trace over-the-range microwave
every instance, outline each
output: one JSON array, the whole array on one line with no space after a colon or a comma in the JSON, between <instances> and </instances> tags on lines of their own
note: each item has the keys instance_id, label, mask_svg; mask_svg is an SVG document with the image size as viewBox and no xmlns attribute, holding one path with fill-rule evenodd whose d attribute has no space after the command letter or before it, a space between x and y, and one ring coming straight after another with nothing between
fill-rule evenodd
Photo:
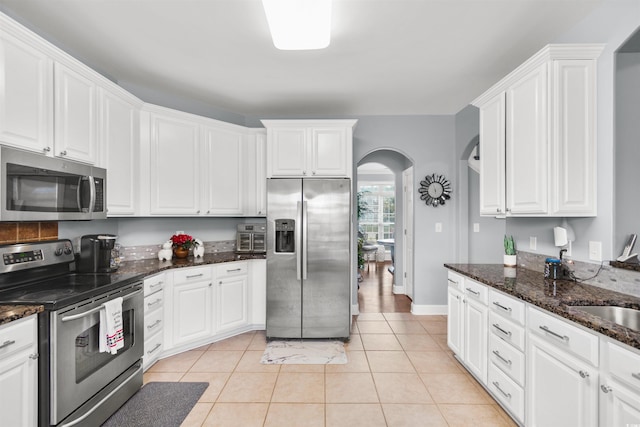
<instances>
[{"instance_id":1,"label":"over-the-range microwave","mask_svg":"<svg viewBox=\"0 0 640 427\"><path fill-rule=\"evenodd\" d=\"M106 169L59 158L54 158L43 155L2 146L0 152L0 221L42 221L106 219Z\"/></svg>"}]
</instances>

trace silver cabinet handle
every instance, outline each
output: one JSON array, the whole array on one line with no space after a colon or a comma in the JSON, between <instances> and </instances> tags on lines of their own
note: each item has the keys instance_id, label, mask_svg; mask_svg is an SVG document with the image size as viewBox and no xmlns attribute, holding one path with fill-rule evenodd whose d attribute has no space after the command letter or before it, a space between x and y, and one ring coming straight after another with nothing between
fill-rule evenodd
<instances>
[{"instance_id":1,"label":"silver cabinet handle","mask_svg":"<svg viewBox=\"0 0 640 427\"><path fill-rule=\"evenodd\" d=\"M67 151L65 150L61 151L60 154L61 156L65 156L67 155Z\"/></svg>"},{"instance_id":2,"label":"silver cabinet handle","mask_svg":"<svg viewBox=\"0 0 640 427\"><path fill-rule=\"evenodd\" d=\"M147 303L148 308L149 307L153 307L152 306L157 304L163 301L159 298L154 301L149 303Z\"/></svg>"},{"instance_id":3,"label":"silver cabinet handle","mask_svg":"<svg viewBox=\"0 0 640 427\"><path fill-rule=\"evenodd\" d=\"M511 399L511 394L506 392L501 389L499 383L496 381L494 381L493 384L500 393L504 396L509 399Z\"/></svg>"},{"instance_id":4,"label":"silver cabinet handle","mask_svg":"<svg viewBox=\"0 0 640 427\"><path fill-rule=\"evenodd\" d=\"M505 311L510 312L513 310L509 307L502 306L499 302L495 301L492 303L499 308Z\"/></svg>"},{"instance_id":5,"label":"silver cabinet handle","mask_svg":"<svg viewBox=\"0 0 640 427\"><path fill-rule=\"evenodd\" d=\"M44 152L46 153L51 151L51 148L49 147L44 147L43 149L43 153Z\"/></svg>"},{"instance_id":6,"label":"silver cabinet handle","mask_svg":"<svg viewBox=\"0 0 640 427\"><path fill-rule=\"evenodd\" d=\"M579 371L579 376L580 374L581 378L589 378L589 376L590 376L588 372L584 371L580 370L582 371Z\"/></svg>"},{"instance_id":7,"label":"silver cabinet handle","mask_svg":"<svg viewBox=\"0 0 640 427\"><path fill-rule=\"evenodd\" d=\"M547 326L543 325L544 326L539 326L540 329L547 333L560 339L564 341L569 341L569 337L567 336L561 335L557 333L550 330Z\"/></svg>"},{"instance_id":8,"label":"silver cabinet handle","mask_svg":"<svg viewBox=\"0 0 640 427\"><path fill-rule=\"evenodd\" d=\"M33 353L35 354L31 354L30 353L29 358L33 360L37 360L39 358L39 354L37 353Z\"/></svg>"},{"instance_id":9,"label":"silver cabinet handle","mask_svg":"<svg viewBox=\"0 0 640 427\"><path fill-rule=\"evenodd\" d=\"M477 296L480 296L480 292L479 292L467 287L466 290L471 293Z\"/></svg>"},{"instance_id":10,"label":"silver cabinet handle","mask_svg":"<svg viewBox=\"0 0 640 427\"><path fill-rule=\"evenodd\" d=\"M235 269L227 270L227 273L236 272L243 270L241 268L237 268Z\"/></svg>"},{"instance_id":11,"label":"silver cabinet handle","mask_svg":"<svg viewBox=\"0 0 640 427\"><path fill-rule=\"evenodd\" d=\"M504 358L497 350L492 350L493 354L506 364L510 366L511 364L512 366L512 361Z\"/></svg>"},{"instance_id":12,"label":"silver cabinet handle","mask_svg":"<svg viewBox=\"0 0 640 427\"><path fill-rule=\"evenodd\" d=\"M448 279L449 284L451 284L455 286L458 286L458 282L450 279Z\"/></svg>"},{"instance_id":13,"label":"silver cabinet handle","mask_svg":"<svg viewBox=\"0 0 640 427\"><path fill-rule=\"evenodd\" d=\"M161 345L159 342L154 348L148 351L147 350L147 354L151 354L157 350Z\"/></svg>"},{"instance_id":14,"label":"silver cabinet handle","mask_svg":"<svg viewBox=\"0 0 640 427\"><path fill-rule=\"evenodd\" d=\"M500 332L507 336L511 337L512 333L509 331L507 331L502 328L497 324L493 324L492 326L498 330Z\"/></svg>"},{"instance_id":15,"label":"silver cabinet handle","mask_svg":"<svg viewBox=\"0 0 640 427\"><path fill-rule=\"evenodd\" d=\"M0 349L5 348L13 344L15 344L16 341L14 340L7 340L2 344L0 345Z\"/></svg>"},{"instance_id":16,"label":"silver cabinet handle","mask_svg":"<svg viewBox=\"0 0 640 427\"><path fill-rule=\"evenodd\" d=\"M157 286L162 286L163 282L164 281L161 281L154 284L152 284L151 283L150 288L154 289L153 288L159 287Z\"/></svg>"},{"instance_id":17,"label":"silver cabinet handle","mask_svg":"<svg viewBox=\"0 0 640 427\"><path fill-rule=\"evenodd\" d=\"M154 324L147 326L148 330L150 330L158 326L161 322L161 321L159 318Z\"/></svg>"},{"instance_id":18,"label":"silver cabinet handle","mask_svg":"<svg viewBox=\"0 0 640 427\"><path fill-rule=\"evenodd\" d=\"M607 393L611 392L613 391L611 387L606 385L601 385L601 388L602 392Z\"/></svg>"},{"instance_id":19,"label":"silver cabinet handle","mask_svg":"<svg viewBox=\"0 0 640 427\"><path fill-rule=\"evenodd\" d=\"M203 275L203 273L199 273L201 274L189 275L187 275L186 278L189 279L198 277L202 277Z\"/></svg>"}]
</instances>

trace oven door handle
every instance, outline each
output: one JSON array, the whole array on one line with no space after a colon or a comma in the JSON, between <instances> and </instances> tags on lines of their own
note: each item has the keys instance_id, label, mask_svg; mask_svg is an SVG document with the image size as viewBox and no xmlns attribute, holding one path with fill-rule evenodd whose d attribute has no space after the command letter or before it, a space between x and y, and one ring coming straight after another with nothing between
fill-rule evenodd
<instances>
[{"instance_id":1,"label":"oven door handle","mask_svg":"<svg viewBox=\"0 0 640 427\"><path fill-rule=\"evenodd\" d=\"M131 380L143 369L142 364L136 371L96 404L96 405L83 415L79 418L75 420L68 423L59 425L59 427L71 427L83 421L102 405L106 401L109 399L123 387Z\"/></svg>"},{"instance_id":2,"label":"oven door handle","mask_svg":"<svg viewBox=\"0 0 640 427\"><path fill-rule=\"evenodd\" d=\"M97 312L103 308L102 304L99 306L82 313L74 315L66 316L61 319L62 322L66 322L76 320L94 313ZM123 301L131 298L143 292L143 290L141 289L137 291L129 294L123 297Z\"/></svg>"}]
</instances>

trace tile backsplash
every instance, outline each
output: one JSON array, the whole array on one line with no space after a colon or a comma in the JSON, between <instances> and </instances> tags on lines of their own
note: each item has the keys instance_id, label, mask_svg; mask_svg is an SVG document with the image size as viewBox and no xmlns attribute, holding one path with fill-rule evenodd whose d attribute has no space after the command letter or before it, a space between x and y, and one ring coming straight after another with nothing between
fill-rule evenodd
<instances>
[{"instance_id":1,"label":"tile backsplash","mask_svg":"<svg viewBox=\"0 0 640 427\"><path fill-rule=\"evenodd\" d=\"M32 242L58 239L58 222L0 222L0 244L12 244L20 242Z\"/></svg>"},{"instance_id":2,"label":"tile backsplash","mask_svg":"<svg viewBox=\"0 0 640 427\"><path fill-rule=\"evenodd\" d=\"M157 258L157 253L161 248L162 244L158 244L154 245L123 246L120 253L122 261L130 261L146 259ZM205 253L227 252L231 252L235 251L236 245L236 240L226 240L222 241L215 241L203 242L205 249Z\"/></svg>"}]
</instances>

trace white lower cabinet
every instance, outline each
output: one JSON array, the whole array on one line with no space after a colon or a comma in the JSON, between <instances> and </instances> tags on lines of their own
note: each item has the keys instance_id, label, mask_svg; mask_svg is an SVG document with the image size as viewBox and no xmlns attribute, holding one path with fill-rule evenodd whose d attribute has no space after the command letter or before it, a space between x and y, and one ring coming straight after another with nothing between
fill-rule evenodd
<instances>
[{"instance_id":1,"label":"white lower cabinet","mask_svg":"<svg viewBox=\"0 0 640 427\"><path fill-rule=\"evenodd\" d=\"M164 320L164 303L165 295L164 290L166 278L165 273L162 273L149 277L144 280L144 342L143 369L146 370L156 362L163 350Z\"/></svg>"},{"instance_id":2,"label":"white lower cabinet","mask_svg":"<svg viewBox=\"0 0 640 427\"><path fill-rule=\"evenodd\" d=\"M629 349L614 343L607 339L601 339L601 361L602 359L600 382L600 426L629 426L640 425L640 351Z\"/></svg>"},{"instance_id":3,"label":"white lower cabinet","mask_svg":"<svg viewBox=\"0 0 640 427\"><path fill-rule=\"evenodd\" d=\"M213 280L211 266L203 267L183 268L173 273L172 312L172 330L171 344L175 347L212 336L213 330Z\"/></svg>"},{"instance_id":4,"label":"white lower cabinet","mask_svg":"<svg viewBox=\"0 0 640 427\"><path fill-rule=\"evenodd\" d=\"M239 261L221 264L215 267L216 287L216 333L223 333L248 324L248 294L247 290L248 282L248 263L245 261Z\"/></svg>"},{"instance_id":5,"label":"white lower cabinet","mask_svg":"<svg viewBox=\"0 0 640 427\"><path fill-rule=\"evenodd\" d=\"M249 264L249 285L250 301L250 322L254 327L266 329L266 259L260 260L252 260Z\"/></svg>"},{"instance_id":6,"label":"white lower cabinet","mask_svg":"<svg viewBox=\"0 0 640 427\"><path fill-rule=\"evenodd\" d=\"M464 350L464 295L459 289L458 284L463 282L462 277L449 273L448 300L448 304L447 343L450 349L461 358Z\"/></svg>"},{"instance_id":7,"label":"white lower cabinet","mask_svg":"<svg viewBox=\"0 0 640 427\"><path fill-rule=\"evenodd\" d=\"M1 425L30 427L37 425L37 392L38 388L37 365L38 354L37 345L37 315L32 315L0 327L0 403Z\"/></svg>"}]
</instances>

